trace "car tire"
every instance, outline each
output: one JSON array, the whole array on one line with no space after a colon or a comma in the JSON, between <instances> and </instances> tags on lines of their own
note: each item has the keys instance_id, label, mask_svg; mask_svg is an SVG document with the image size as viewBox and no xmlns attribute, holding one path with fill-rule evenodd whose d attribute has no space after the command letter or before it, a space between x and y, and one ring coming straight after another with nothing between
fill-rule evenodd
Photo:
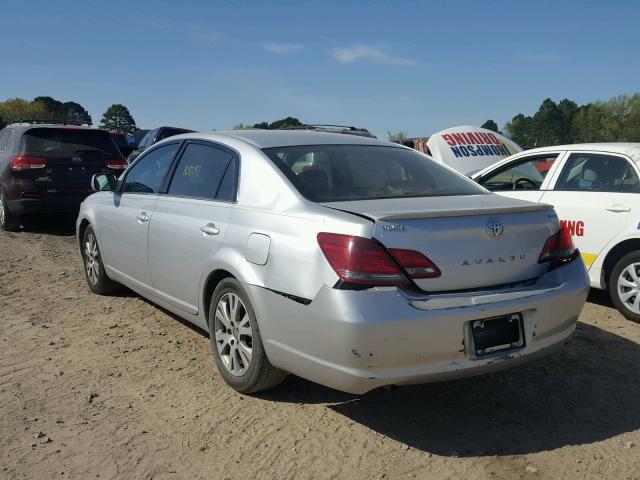
<instances>
[{"instance_id":1,"label":"car tire","mask_svg":"<svg viewBox=\"0 0 640 480\"><path fill-rule=\"evenodd\" d=\"M609 294L614 305L623 316L627 319L634 322L640 323L640 252L632 252L625 255L619 259L612 270L608 283Z\"/></svg>"},{"instance_id":2,"label":"car tire","mask_svg":"<svg viewBox=\"0 0 640 480\"><path fill-rule=\"evenodd\" d=\"M120 285L112 280L107 276L101 256L95 233L91 226L87 226L83 234L81 249L85 276L90 290L94 293L101 295L107 295L118 289Z\"/></svg>"},{"instance_id":3,"label":"car tire","mask_svg":"<svg viewBox=\"0 0 640 480\"><path fill-rule=\"evenodd\" d=\"M20 220L18 215L13 214L9 211L8 204L5 197L4 192L0 191L0 229L6 231L15 231L19 229L20 225Z\"/></svg>"},{"instance_id":4,"label":"car tire","mask_svg":"<svg viewBox=\"0 0 640 480\"><path fill-rule=\"evenodd\" d=\"M284 380L287 373L271 365L265 352L254 310L240 283L235 278L227 277L220 282L213 293L208 318L208 322L212 352L217 368L227 384L240 393L253 393L273 388Z\"/></svg>"}]
</instances>

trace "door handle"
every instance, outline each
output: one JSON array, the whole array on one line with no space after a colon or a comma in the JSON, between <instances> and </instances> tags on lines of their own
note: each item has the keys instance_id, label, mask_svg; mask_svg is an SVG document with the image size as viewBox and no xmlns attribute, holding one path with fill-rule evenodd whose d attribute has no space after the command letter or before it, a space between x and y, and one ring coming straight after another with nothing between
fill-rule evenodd
<instances>
[{"instance_id":1,"label":"door handle","mask_svg":"<svg viewBox=\"0 0 640 480\"><path fill-rule=\"evenodd\" d=\"M205 235L217 235L221 232L220 231L213 223L209 223L200 227L200 229Z\"/></svg>"},{"instance_id":2,"label":"door handle","mask_svg":"<svg viewBox=\"0 0 640 480\"><path fill-rule=\"evenodd\" d=\"M147 212L141 212L140 214L136 216L137 220L142 223L149 221L150 217L145 213Z\"/></svg>"},{"instance_id":3,"label":"door handle","mask_svg":"<svg viewBox=\"0 0 640 480\"><path fill-rule=\"evenodd\" d=\"M620 204L615 204L606 208L607 211L618 213L627 212L631 211L631 208Z\"/></svg>"}]
</instances>

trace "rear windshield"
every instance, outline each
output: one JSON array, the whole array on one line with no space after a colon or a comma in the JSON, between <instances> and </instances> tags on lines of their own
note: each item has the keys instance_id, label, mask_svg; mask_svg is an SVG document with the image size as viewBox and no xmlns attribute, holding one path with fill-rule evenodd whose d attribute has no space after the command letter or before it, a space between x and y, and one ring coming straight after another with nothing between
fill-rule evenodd
<instances>
[{"instance_id":1,"label":"rear windshield","mask_svg":"<svg viewBox=\"0 0 640 480\"><path fill-rule=\"evenodd\" d=\"M112 137L114 141L118 147L127 147L129 146L126 138L124 135L112 135Z\"/></svg>"},{"instance_id":2,"label":"rear windshield","mask_svg":"<svg viewBox=\"0 0 640 480\"><path fill-rule=\"evenodd\" d=\"M270 148L262 150L290 180L305 198L318 202L438 196L482 194L487 193L471 181L414 151L395 147L363 145L316 145Z\"/></svg>"},{"instance_id":3,"label":"rear windshield","mask_svg":"<svg viewBox=\"0 0 640 480\"><path fill-rule=\"evenodd\" d=\"M177 135L185 133L191 133L194 131L186 129L174 128L168 127L170 128L165 128L161 129L160 133L156 139L156 141L159 141L166 138Z\"/></svg>"},{"instance_id":4,"label":"rear windshield","mask_svg":"<svg viewBox=\"0 0 640 480\"><path fill-rule=\"evenodd\" d=\"M62 128L35 128L27 131L23 136L21 150L32 153L71 154L89 151L98 151L119 157L120 154L109 132L101 130Z\"/></svg>"}]
</instances>

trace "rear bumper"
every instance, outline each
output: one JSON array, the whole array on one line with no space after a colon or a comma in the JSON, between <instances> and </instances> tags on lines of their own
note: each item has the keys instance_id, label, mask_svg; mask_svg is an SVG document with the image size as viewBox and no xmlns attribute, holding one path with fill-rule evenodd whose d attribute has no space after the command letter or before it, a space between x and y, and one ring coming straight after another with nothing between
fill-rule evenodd
<instances>
[{"instance_id":1,"label":"rear bumper","mask_svg":"<svg viewBox=\"0 0 640 480\"><path fill-rule=\"evenodd\" d=\"M321 384L343 391L360 394L380 386L423 383L475 375L513 366L542 356L558 348L572 333L588 292L589 282L582 260L578 259L540 277L535 283L526 287L460 294L411 296L395 288L348 291L322 287L310 305L303 305L258 286L244 285L254 305L268 358L277 367ZM520 349L478 357L472 347L471 321L512 313L522 313L526 345Z\"/></svg>"},{"instance_id":2,"label":"rear bumper","mask_svg":"<svg viewBox=\"0 0 640 480\"><path fill-rule=\"evenodd\" d=\"M32 198L7 201L9 211L13 214L21 215L28 214L57 213L72 213L78 211L82 202L89 194L82 195L56 196L49 196L37 198Z\"/></svg>"}]
</instances>

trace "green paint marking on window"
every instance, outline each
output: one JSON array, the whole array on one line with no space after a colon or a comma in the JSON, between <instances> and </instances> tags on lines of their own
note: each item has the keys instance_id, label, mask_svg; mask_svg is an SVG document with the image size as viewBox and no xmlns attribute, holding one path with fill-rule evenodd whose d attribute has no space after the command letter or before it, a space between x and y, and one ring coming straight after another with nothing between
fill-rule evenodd
<instances>
[{"instance_id":1,"label":"green paint marking on window","mask_svg":"<svg viewBox=\"0 0 640 480\"><path fill-rule=\"evenodd\" d=\"M184 169L183 170L183 176L199 176L202 166L200 165L185 165Z\"/></svg>"}]
</instances>

